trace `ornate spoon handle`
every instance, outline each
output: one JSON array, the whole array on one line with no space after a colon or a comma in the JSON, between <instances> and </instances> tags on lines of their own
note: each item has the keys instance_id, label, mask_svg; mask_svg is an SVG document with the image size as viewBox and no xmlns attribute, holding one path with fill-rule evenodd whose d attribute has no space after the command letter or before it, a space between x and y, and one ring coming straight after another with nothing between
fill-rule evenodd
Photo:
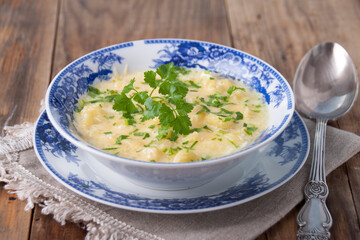
<instances>
[{"instance_id":1,"label":"ornate spoon handle","mask_svg":"<svg viewBox=\"0 0 360 240\"><path fill-rule=\"evenodd\" d=\"M319 119L316 122L316 129L315 136L313 157L311 171L308 183L306 185L304 191L306 198L306 202L300 211L297 217L297 220L299 227L297 234L299 240L311 239L316 240L325 240L330 238L330 234L329 230L332 225L332 218L325 202L328 195L328 187L326 183L325 172L325 165L324 161L325 157L325 148L326 128L327 120Z\"/></svg>"}]
</instances>

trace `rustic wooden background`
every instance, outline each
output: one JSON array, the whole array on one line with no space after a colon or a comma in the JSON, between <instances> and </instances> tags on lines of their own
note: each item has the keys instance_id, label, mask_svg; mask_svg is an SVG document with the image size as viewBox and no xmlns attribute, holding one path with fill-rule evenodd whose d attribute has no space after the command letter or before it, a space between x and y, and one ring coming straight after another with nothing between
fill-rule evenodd
<instances>
[{"instance_id":1,"label":"rustic wooden background","mask_svg":"<svg viewBox=\"0 0 360 240\"><path fill-rule=\"evenodd\" d=\"M360 1L356 0L257 0L253 1L241 0L107 0L0 0L0 126L10 125L36 120L40 103L51 79L62 68L70 62L88 52L113 44L139 39L164 37L185 38L214 42L240 49L256 56L268 62L281 72L291 84L298 64L305 53L314 45L323 41L336 41L348 50L354 61L356 66L360 66ZM0 184L0 239L83 239L86 232L74 223L68 223L63 227L49 216L42 215L39 205L27 213L23 210L26 203L17 199L16 195L7 193L3 188L4 184ZM360 209L360 153L345 164L333 172L328 178L330 193L327 203L333 216L332 239L360 239L359 223ZM279 239L296 239L296 217L300 204L282 220L258 238L262 240ZM351 112L331 125L360 135L360 105L358 100Z\"/></svg>"}]
</instances>

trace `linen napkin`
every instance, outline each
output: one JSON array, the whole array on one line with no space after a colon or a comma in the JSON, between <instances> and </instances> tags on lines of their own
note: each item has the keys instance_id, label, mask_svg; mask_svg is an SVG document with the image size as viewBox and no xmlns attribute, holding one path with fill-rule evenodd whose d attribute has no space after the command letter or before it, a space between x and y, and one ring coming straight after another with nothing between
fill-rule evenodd
<instances>
[{"instance_id":1,"label":"linen napkin","mask_svg":"<svg viewBox=\"0 0 360 240\"><path fill-rule=\"evenodd\" d=\"M252 201L230 208L204 213L172 215L136 212L115 208L92 201L82 197L65 188L48 174L38 160L32 147L33 124L27 123L4 129L5 136L0 138L0 181L7 182L6 189L10 189L17 193L19 199L27 200L26 210L33 208L35 203L41 204L43 214L53 214L55 220L63 224L67 221L79 222L84 224L88 231L86 239L198 239L254 239L277 222L303 199L303 188L308 178L310 169L315 124L309 120L305 120L311 137L311 146L309 158L302 169L288 182L274 191ZM326 150L326 175L360 151L360 137L354 134L331 127L327 127Z\"/></svg>"}]
</instances>

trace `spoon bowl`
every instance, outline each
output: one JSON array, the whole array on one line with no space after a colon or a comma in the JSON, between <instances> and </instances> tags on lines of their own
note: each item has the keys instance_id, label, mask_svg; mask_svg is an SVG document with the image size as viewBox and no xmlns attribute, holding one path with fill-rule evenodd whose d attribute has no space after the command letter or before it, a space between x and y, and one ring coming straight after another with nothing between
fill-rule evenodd
<instances>
[{"instance_id":1,"label":"spoon bowl","mask_svg":"<svg viewBox=\"0 0 360 240\"><path fill-rule=\"evenodd\" d=\"M330 239L330 229L332 225L332 217L325 203L329 191L326 183L325 170L325 149L326 127L327 121L336 119L347 113L351 108L354 103L358 93L358 81L356 69L349 55L343 47L336 43L325 42L327 43L321 43L312 48L304 57L300 63L294 79L294 91L296 107L299 111L307 117L316 119L316 129L314 143L314 149L312 163L309 180L305 186L304 192L306 197L306 203L300 211L297 218L299 229L297 235L300 240L305 239Z\"/></svg>"},{"instance_id":2,"label":"spoon bowl","mask_svg":"<svg viewBox=\"0 0 360 240\"><path fill-rule=\"evenodd\" d=\"M302 60L295 75L294 82L294 89L296 105L297 110L310 118L323 118L329 120L333 120L342 116L350 110L358 93L358 81L356 69L349 55L343 47L336 43L327 42L318 44L307 53Z\"/></svg>"}]
</instances>

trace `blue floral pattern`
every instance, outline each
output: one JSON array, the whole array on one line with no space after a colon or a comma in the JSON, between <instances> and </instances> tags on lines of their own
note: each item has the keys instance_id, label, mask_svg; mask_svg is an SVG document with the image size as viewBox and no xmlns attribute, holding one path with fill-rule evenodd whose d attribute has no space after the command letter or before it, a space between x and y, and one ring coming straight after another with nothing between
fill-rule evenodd
<instances>
[{"instance_id":1,"label":"blue floral pattern","mask_svg":"<svg viewBox=\"0 0 360 240\"><path fill-rule=\"evenodd\" d=\"M81 150L74 146L59 135L48 119L46 112L44 112L38 121L35 134L35 149L40 157L39 159L46 168L50 172L57 177L59 181L71 189L79 191L83 196L88 197L106 204L111 204L121 208L124 207L136 210L142 210L160 212L176 211L181 212L200 210L208 210L240 203L270 191L281 185L298 171L305 161L308 153L309 145L309 137L306 129L298 114L295 114L289 125L281 135L265 147L266 151L261 151L263 155L258 158L273 165L264 169L257 169L248 174L242 179L240 179L231 186L218 193L194 197L174 198L163 198L144 196L140 193L134 194L119 190L115 190L109 185L102 182L95 176L89 176L83 170L87 163L80 161L79 155ZM276 161L267 161L266 156L274 157ZM54 163L64 160L61 165L63 169L59 170L59 165ZM283 174L278 176L271 172L272 167L276 174Z\"/></svg>"},{"instance_id":2,"label":"blue floral pattern","mask_svg":"<svg viewBox=\"0 0 360 240\"><path fill-rule=\"evenodd\" d=\"M90 67L88 64L73 64L60 73L55 82L57 88L52 88L50 100L51 107L57 111L60 124L68 133L69 119L73 119L72 113L76 110L77 104L79 97L87 91L89 85L93 83L95 79L106 80L110 79L113 65L117 62L121 63L123 59L122 57L111 52L99 53L92 56L89 62L95 65ZM96 72L92 69L98 70Z\"/></svg>"},{"instance_id":3,"label":"blue floral pattern","mask_svg":"<svg viewBox=\"0 0 360 240\"><path fill-rule=\"evenodd\" d=\"M275 144L271 150L266 153L267 156L272 156L280 158L279 164L284 165L288 163L293 161L301 154L302 148L302 141L298 138L301 133L300 125L294 124L298 117L299 116L295 115L286 129L273 141Z\"/></svg>"},{"instance_id":4,"label":"blue floral pattern","mask_svg":"<svg viewBox=\"0 0 360 240\"><path fill-rule=\"evenodd\" d=\"M103 198L108 199L113 203L126 206L130 204L132 207L139 208L150 207L153 209L162 210L160 209L169 210L187 210L195 208L201 209L202 208L207 208L216 207L220 205L229 204L233 203L235 201L242 200L250 195L260 193L269 186L269 178L266 177L266 174L258 173L246 179L240 184L229 188L225 191L220 193L203 197L189 198L155 199L146 197L142 197L131 194L126 194L112 190L104 184L100 184L96 182L84 180L74 174L70 173L68 177L68 180L71 186L77 189L81 188L83 192L88 194L100 189L104 192L102 196Z\"/></svg>"},{"instance_id":5,"label":"blue floral pattern","mask_svg":"<svg viewBox=\"0 0 360 240\"><path fill-rule=\"evenodd\" d=\"M38 127L36 132L36 136L40 142L43 147L45 151L49 152L55 157L61 159L65 159L69 163L75 163L78 167L80 160L76 154L77 147L69 142L64 138L54 129L45 113L41 119L40 119Z\"/></svg>"},{"instance_id":6,"label":"blue floral pattern","mask_svg":"<svg viewBox=\"0 0 360 240\"><path fill-rule=\"evenodd\" d=\"M79 178L77 174L73 174L71 171L68 176L68 180L71 185L72 186L77 189L81 189L81 193L82 192L87 194L94 193L96 189L104 189L108 190L105 184L97 183L96 183L93 181L86 180Z\"/></svg>"},{"instance_id":7,"label":"blue floral pattern","mask_svg":"<svg viewBox=\"0 0 360 240\"><path fill-rule=\"evenodd\" d=\"M235 79L240 79L247 85L255 89L264 95L264 100L268 103L273 103L275 108L277 108L285 97L285 92L281 85L274 85L274 89L268 92L275 79L270 73L268 67L263 67L240 53L227 48L214 45L208 46L199 42L183 42L179 44L174 43L165 47L159 51L160 59L154 59L155 65L154 67L171 62L178 66L183 67L193 68L197 67L222 74Z\"/></svg>"}]
</instances>

